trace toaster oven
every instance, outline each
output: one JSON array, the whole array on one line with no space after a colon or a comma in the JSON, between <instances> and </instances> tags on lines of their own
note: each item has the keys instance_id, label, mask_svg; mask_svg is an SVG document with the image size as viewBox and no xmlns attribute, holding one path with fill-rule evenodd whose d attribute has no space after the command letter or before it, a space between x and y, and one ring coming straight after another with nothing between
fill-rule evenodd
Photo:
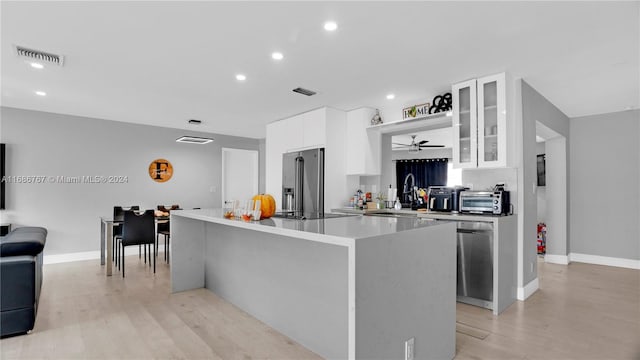
<instances>
[{"instance_id":1,"label":"toaster oven","mask_svg":"<svg viewBox=\"0 0 640 360\"><path fill-rule=\"evenodd\" d=\"M460 193L460 212L466 213L485 214L492 214L497 215L509 213L510 206L509 191L464 191Z\"/></svg>"}]
</instances>

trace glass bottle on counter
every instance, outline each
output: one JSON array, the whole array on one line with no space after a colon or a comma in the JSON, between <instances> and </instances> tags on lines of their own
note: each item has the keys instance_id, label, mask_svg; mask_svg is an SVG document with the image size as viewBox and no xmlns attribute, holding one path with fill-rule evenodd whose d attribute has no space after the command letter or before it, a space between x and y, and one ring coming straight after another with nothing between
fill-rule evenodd
<instances>
[{"instance_id":1,"label":"glass bottle on counter","mask_svg":"<svg viewBox=\"0 0 640 360\"><path fill-rule=\"evenodd\" d=\"M402 206L401 202L400 201L399 197L397 197L394 205L395 210L401 210Z\"/></svg>"}]
</instances>

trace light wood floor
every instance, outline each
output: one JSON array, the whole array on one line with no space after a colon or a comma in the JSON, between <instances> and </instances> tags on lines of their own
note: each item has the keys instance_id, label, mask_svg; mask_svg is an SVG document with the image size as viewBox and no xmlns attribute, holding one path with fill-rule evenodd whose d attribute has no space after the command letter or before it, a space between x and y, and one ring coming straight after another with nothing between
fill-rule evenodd
<instances>
[{"instance_id":1,"label":"light wood floor","mask_svg":"<svg viewBox=\"0 0 640 360\"><path fill-rule=\"evenodd\" d=\"M135 257L128 257L127 262L127 278L122 279L117 272L110 278L104 277L104 269L95 261L48 265L44 269L44 282L35 329L31 334L0 340L0 359L150 359L154 358L207 359L315 359L319 357L208 291L202 289L170 295L168 266L159 260L156 276ZM490 311L458 303L457 359L640 359L640 271L574 263L568 266L539 263L540 289L525 302L518 302L496 318ZM419 343L415 355L419 355Z\"/></svg>"}]
</instances>

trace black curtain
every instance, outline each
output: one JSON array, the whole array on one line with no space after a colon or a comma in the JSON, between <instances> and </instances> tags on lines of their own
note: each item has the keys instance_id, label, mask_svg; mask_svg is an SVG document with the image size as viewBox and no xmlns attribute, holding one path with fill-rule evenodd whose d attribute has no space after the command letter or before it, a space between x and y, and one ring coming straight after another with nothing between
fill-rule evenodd
<instances>
[{"instance_id":1,"label":"black curtain","mask_svg":"<svg viewBox=\"0 0 640 360\"><path fill-rule=\"evenodd\" d=\"M396 181L398 194L397 195L401 200L403 199L402 194L405 177L410 173L414 175L415 179L415 186L426 189L430 186L446 186L447 182L447 168L448 160L444 158L440 158L436 159L423 159L401 160L396 160Z\"/></svg>"}]
</instances>

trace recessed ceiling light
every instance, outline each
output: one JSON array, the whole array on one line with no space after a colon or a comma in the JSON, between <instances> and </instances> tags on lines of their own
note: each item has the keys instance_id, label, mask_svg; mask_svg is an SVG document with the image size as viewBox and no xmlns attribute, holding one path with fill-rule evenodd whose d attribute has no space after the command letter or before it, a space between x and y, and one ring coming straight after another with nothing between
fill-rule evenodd
<instances>
[{"instance_id":1,"label":"recessed ceiling light","mask_svg":"<svg viewBox=\"0 0 640 360\"><path fill-rule=\"evenodd\" d=\"M282 60L284 56L283 55L282 53L278 52L273 52L271 55L272 59L277 60Z\"/></svg>"},{"instance_id":2,"label":"recessed ceiling light","mask_svg":"<svg viewBox=\"0 0 640 360\"><path fill-rule=\"evenodd\" d=\"M386 99L391 100L395 98L395 95L393 94L388 94L387 96L386 94Z\"/></svg>"},{"instance_id":3,"label":"recessed ceiling light","mask_svg":"<svg viewBox=\"0 0 640 360\"><path fill-rule=\"evenodd\" d=\"M335 22L331 21L327 21L329 22L325 22L324 27L325 30L328 31L334 31L336 30L338 26Z\"/></svg>"},{"instance_id":4,"label":"recessed ceiling light","mask_svg":"<svg viewBox=\"0 0 640 360\"><path fill-rule=\"evenodd\" d=\"M35 91L35 94L41 96L45 96L47 95L46 92L42 91Z\"/></svg>"},{"instance_id":5,"label":"recessed ceiling light","mask_svg":"<svg viewBox=\"0 0 640 360\"><path fill-rule=\"evenodd\" d=\"M246 80L246 76L243 74L237 74L236 77L237 80L240 81L244 81Z\"/></svg>"},{"instance_id":6,"label":"recessed ceiling light","mask_svg":"<svg viewBox=\"0 0 640 360\"><path fill-rule=\"evenodd\" d=\"M45 67L42 64L34 62L32 62L30 63L31 67L38 69L42 69Z\"/></svg>"}]
</instances>

